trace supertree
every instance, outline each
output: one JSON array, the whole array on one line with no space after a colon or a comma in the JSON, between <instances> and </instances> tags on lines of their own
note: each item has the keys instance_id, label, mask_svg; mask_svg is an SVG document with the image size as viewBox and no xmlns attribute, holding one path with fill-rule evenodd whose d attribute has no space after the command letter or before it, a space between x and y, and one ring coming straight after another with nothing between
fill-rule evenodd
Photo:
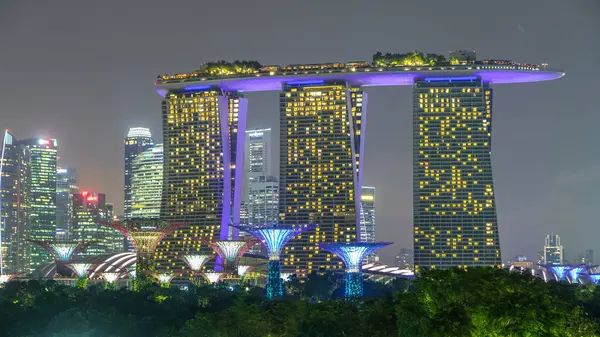
<instances>
[{"instance_id":1,"label":"supertree","mask_svg":"<svg viewBox=\"0 0 600 337\"><path fill-rule=\"evenodd\" d=\"M256 267L263 265L265 263L256 263L258 264L248 265L241 265L241 264L237 266L237 272L240 277L243 278L249 273L253 271Z\"/></svg>"},{"instance_id":2,"label":"supertree","mask_svg":"<svg viewBox=\"0 0 600 337\"><path fill-rule=\"evenodd\" d=\"M224 262L225 266L225 272L228 273L235 274L237 271L237 265L239 260L244 254L247 250L259 242L258 240L253 238L246 241L244 240L220 240L211 242L207 240L203 240L206 244L210 246Z\"/></svg>"},{"instance_id":3,"label":"supertree","mask_svg":"<svg viewBox=\"0 0 600 337\"><path fill-rule=\"evenodd\" d=\"M115 289L117 280L122 276L122 273L118 272L103 272L105 273L101 273L102 278L106 281L106 289Z\"/></svg>"},{"instance_id":4,"label":"supertree","mask_svg":"<svg viewBox=\"0 0 600 337\"><path fill-rule=\"evenodd\" d=\"M22 272L18 273L8 274L0 274L0 288L4 286L7 283L11 281L15 278L22 274L25 274Z\"/></svg>"},{"instance_id":5,"label":"supertree","mask_svg":"<svg viewBox=\"0 0 600 337\"><path fill-rule=\"evenodd\" d=\"M87 276L88 270L92 267L92 263L86 263L81 262L77 263L69 263L65 265L72 270L75 274L77 278L77 287L80 288L86 288L87 284Z\"/></svg>"},{"instance_id":6,"label":"supertree","mask_svg":"<svg viewBox=\"0 0 600 337\"><path fill-rule=\"evenodd\" d=\"M164 288L168 288L170 287L170 283L175 276L175 274L173 273L161 273L157 274L153 274L153 275L159 282L161 287Z\"/></svg>"},{"instance_id":7,"label":"supertree","mask_svg":"<svg viewBox=\"0 0 600 337\"><path fill-rule=\"evenodd\" d=\"M573 267L572 265L539 265L541 266L554 275L556 281L561 281L566 280L568 273Z\"/></svg>"},{"instance_id":8,"label":"supertree","mask_svg":"<svg viewBox=\"0 0 600 337\"><path fill-rule=\"evenodd\" d=\"M269 258L268 267L268 275L266 287L266 295L268 299L283 296L283 283L281 279L281 264L280 259L282 249L289 240L307 230L314 227L306 225L302 226L276 225L264 225L266 226L246 227L239 227L239 229L244 230L258 239L266 246Z\"/></svg>"},{"instance_id":9,"label":"supertree","mask_svg":"<svg viewBox=\"0 0 600 337\"><path fill-rule=\"evenodd\" d=\"M149 219L133 219L124 221L108 222L101 223L112 228L123 234L132 244L135 248L136 252L136 276L133 283L134 290L139 290L145 287L152 281L148 278L153 274L153 255L157 246L163 238L179 228L188 225L185 223L173 223L164 221Z\"/></svg>"},{"instance_id":10,"label":"supertree","mask_svg":"<svg viewBox=\"0 0 600 337\"><path fill-rule=\"evenodd\" d=\"M370 254L383 247L392 243L390 242L381 242L377 243L321 243L319 247L323 248L336 255L344 262L346 269L345 298L348 300L352 300L363 295L362 261Z\"/></svg>"},{"instance_id":11,"label":"supertree","mask_svg":"<svg viewBox=\"0 0 600 337\"><path fill-rule=\"evenodd\" d=\"M588 274L580 274L583 275L592 281L595 285L599 285L600 283L600 274L596 273L592 273Z\"/></svg>"},{"instance_id":12,"label":"supertree","mask_svg":"<svg viewBox=\"0 0 600 337\"><path fill-rule=\"evenodd\" d=\"M78 254L84 251L88 247L98 242L98 241L77 242L73 241L49 241L27 240L41 247L45 250L54 258L56 262L65 263L70 261Z\"/></svg>"},{"instance_id":13,"label":"supertree","mask_svg":"<svg viewBox=\"0 0 600 337\"><path fill-rule=\"evenodd\" d=\"M578 265L577 265L568 270L568 274L569 276L568 280L571 284L575 284L579 283L579 274L580 274L586 270L592 268L592 266Z\"/></svg>"},{"instance_id":14,"label":"supertree","mask_svg":"<svg viewBox=\"0 0 600 337\"><path fill-rule=\"evenodd\" d=\"M206 280L210 282L208 283L214 284L218 283L221 278L223 277L224 273L220 272L205 272L201 274L206 278Z\"/></svg>"},{"instance_id":15,"label":"supertree","mask_svg":"<svg viewBox=\"0 0 600 337\"><path fill-rule=\"evenodd\" d=\"M184 254L181 258L188 266L192 272L192 276L191 278L192 284L196 285L196 286L200 284L200 278L202 277L201 272L204 264L214 257L214 255L208 254Z\"/></svg>"}]
</instances>

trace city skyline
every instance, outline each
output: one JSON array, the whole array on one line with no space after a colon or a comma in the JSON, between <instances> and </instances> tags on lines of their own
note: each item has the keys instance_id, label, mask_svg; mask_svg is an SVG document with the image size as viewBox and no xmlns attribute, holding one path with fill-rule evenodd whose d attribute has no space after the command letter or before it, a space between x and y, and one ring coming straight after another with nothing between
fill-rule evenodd
<instances>
[{"instance_id":1,"label":"city skyline","mask_svg":"<svg viewBox=\"0 0 600 337\"><path fill-rule=\"evenodd\" d=\"M585 36L593 36L599 29L584 7L563 7L556 2L543 6L523 5L524 13L511 13L510 19L503 23L504 30L475 32L462 23L452 20L461 36L452 37L439 31L448 22L444 18L430 23L432 27L399 41L395 38L378 37L374 32L381 29L367 26L352 31L359 36L374 36L355 48L355 40L343 37L333 43L332 48L319 48L319 52L304 53L298 45L291 48L270 47L259 41L253 50L246 42L226 46L211 38L206 41L208 48L187 47L186 53L175 59L151 47L150 41L140 40L141 50L138 54L123 45L119 37L114 40L93 39L99 46L115 44L122 51L123 65L104 65L88 70L89 56L86 51L73 65L83 76L70 82L78 93L70 103L73 108L54 100L59 94L45 94L34 99L23 99L7 85L5 92L12 93L2 100L1 110L13 112L0 118L0 126L13 128L20 137L58 138L61 145L61 166L77 168L82 186L107 193L118 209L122 202L117 194L123 183L112 181L122 168L119 148L112 145L117 140L122 144L123 135L129 126L144 125L158 133L160 122L156 96L148 82L155 74L177 70L192 69L202 61L228 59L229 55L266 60L274 63L333 60L366 59L373 50L448 50L458 47L477 48L478 54L527 61L546 61L553 66L567 70L569 75L558 82L510 87L498 86L495 104L494 169L501 241L507 257L522 253L532 257L540 244L533 245L546 231L562 232L565 244L599 249L591 238L597 235L590 212L597 179L595 158L589 156L593 123L580 121L592 118L592 81L598 69L586 66L594 63L584 55L597 55L592 46L568 39L575 29ZM410 247L412 220L410 170L410 108L398 108L392 99L411 100L409 91L389 88L367 89L380 103L371 103L364 184L377 187L382 201L378 206L378 229L383 237L392 237L399 247ZM271 94L253 94L253 105L249 105L249 127L272 127L275 134L277 126L269 123L279 112L269 107L277 99ZM12 31L10 14L33 15L39 12L52 12L52 8L25 9L17 4L7 4L0 12L3 31ZM11 62L19 72L36 71L45 74L33 88L60 74L39 68L34 62L16 62ZM422 10L422 5L412 4L403 11L400 29L418 25L407 13ZM102 133L90 127L62 127L59 123L89 119ZM1 36L14 46L18 37L29 38L29 28L22 28L13 37ZM585 56L576 64L569 63L572 57L559 49L575 51ZM114 90L114 85L123 75L127 74L126 90ZM558 25L551 26L553 15L547 8L564 13ZM161 35L147 21L143 34ZM47 55L46 61L62 64L60 59L59 53ZM580 97L574 107L571 100L557 99L561 94ZM56 122L33 111L55 112ZM280 32L268 32L267 39L282 41ZM342 17L358 19L358 11L349 9ZM384 27L395 21L378 11L385 18L377 21ZM471 8L463 17L486 17ZM54 85L44 84L39 91L54 91ZM462 15L444 4L440 5L446 12ZM393 156L376 151L383 148L393 149ZM13 60L13 51L1 57L6 62ZM360 12L360 16L373 21L372 14ZM535 16L525 13L530 6L535 7ZM396 252L396 248L387 250L388 260ZM525 33L517 29L517 21L524 27ZM507 9L498 8L499 13L508 15ZM88 83L84 76L102 85ZM125 19L117 14L116 24ZM50 25L50 32L62 31ZM580 118L567 118L575 112ZM51 35L59 43L64 39ZM561 209L561 214L553 213L553 209ZM102 116L102 120L94 119L94 115ZM572 226L580 230L567 231Z\"/></svg>"}]
</instances>

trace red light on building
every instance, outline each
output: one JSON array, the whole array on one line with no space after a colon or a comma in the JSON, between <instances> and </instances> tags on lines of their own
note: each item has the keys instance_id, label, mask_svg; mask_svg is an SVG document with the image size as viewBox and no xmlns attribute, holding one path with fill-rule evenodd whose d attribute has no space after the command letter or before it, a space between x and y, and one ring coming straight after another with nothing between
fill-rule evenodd
<instances>
[{"instance_id":1,"label":"red light on building","mask_svg":"<svg viewBox=\"0 0 600 337\"><path fill-rule=\"evenodd\" d=\"M81 195L84 197L87 197L89 193L88 191L84 190L85 191L81 191Z\"/></svg>"},{"instance_id":2,"label":"red light on building","mask_svg":"<svg viewBox=\"0 0 600 337\"><path fill-rule=\"evenodd\" d=\"M87 200L88 202L93 201L98 201L98 198L95 196L91 196L87 197Z\"/></svg>"}]
</instances>

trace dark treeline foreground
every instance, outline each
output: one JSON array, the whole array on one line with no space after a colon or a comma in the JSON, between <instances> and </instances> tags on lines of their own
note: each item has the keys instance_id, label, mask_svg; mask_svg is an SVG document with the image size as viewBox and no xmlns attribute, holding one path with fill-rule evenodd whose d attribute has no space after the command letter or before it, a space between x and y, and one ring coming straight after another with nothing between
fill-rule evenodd
<instances>
[{"instance_id":1,"label":"dark treeline foreground","mask_svg":"<svg viewBox=\"0 0 600 337\"><path fill-rule=\"evenodd\" d=\"M259 288L202 287L185 291L155 288L140 292L102 290L93 286L86 290L58 285L53 282L13 282L0 289L0 336L63 337L165 336L184 337L325 336L329 337L342 336L425 336L429 337L500 336L599 336L600 304L600 287L571 285L559 283L544 283L529 276L488 269L473 269L466 273L457 270L428 272L415 281L399 280L388 286L366 282L364 291L371 296L355 303L347 303L339 299L344 284L339 275L312 276L304 284L294 280L287 284L288 298L272 301L265 300Z\"/></svg>"}]
</instances>

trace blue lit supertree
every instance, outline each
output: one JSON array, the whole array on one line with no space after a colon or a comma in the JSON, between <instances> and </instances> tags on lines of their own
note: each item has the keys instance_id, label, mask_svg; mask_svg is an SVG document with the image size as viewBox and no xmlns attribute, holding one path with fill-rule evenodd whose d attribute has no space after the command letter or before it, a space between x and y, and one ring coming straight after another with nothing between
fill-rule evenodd
<instances>
[{"instance_id":1,"label":"blue lit supertree","mask_svg":"<svg viewBox=\"0 0 600 337\"><path fill-rule=\"evenodd\" d=\"M313 228L313 226L304 225L300 226L279 225L268 225L252 227L239 227L239 229L244 230L258 239L264 244L267 249L269 259L268 266L268 275L266 287L266 295L269 299L283 296L283 283L281 279L281 267L280 262L281 252L286 243L291 239L302 233L304 231Z\"/></svg>"},{"instance_id":2,"label":"blue lit supertree","mask_svg":"<svg viewBox=\"0 0 600 337\"><path fill-rule=\"evenodd\" d=\"M321 243L319 247L323 248L336 255L343 261L346 267L346 273L345 296L346 300L350 300L363 296L362 261L370 254L383 247L392 243L390 242L380 242L378 243Z\"/></svg>"},{"instance_id":3,"label":"blue lit supertree","mask_svg":"<svg viewBox=\"0 0 600 337\"><path fill-rule=\"evenodd\" d=\"M595 285L599 285L600 283L600 274L596 273L592 273L590 274L581 274L583 275L590 279Z\"/></svg>"},{"instance_id":4,"label":"blue lit supertree","mask_svg":"<svg viewBox=\"0 0 600 337\"><path fill-rule=\"evenodd\" d=\"M570 265L540 265L543 267L548 271L552 273L557 281L561 281L566 280L567 274L568 276L568 271L574 267Z\"/></svg>"},{"instance_id":5,"label":"blue lit supertree","mask_svg":"<svg viewBox=\"0 0 600 337\"><path fill-rule=\"evenodd\" d=\"M592 267L590 265L590 267L583 265L578 265L576 266L572 266L572 268L568 270L569 280L570 283L575 284L579 283L579 275L584 271Z\"/></svg>"}]
</instances>

